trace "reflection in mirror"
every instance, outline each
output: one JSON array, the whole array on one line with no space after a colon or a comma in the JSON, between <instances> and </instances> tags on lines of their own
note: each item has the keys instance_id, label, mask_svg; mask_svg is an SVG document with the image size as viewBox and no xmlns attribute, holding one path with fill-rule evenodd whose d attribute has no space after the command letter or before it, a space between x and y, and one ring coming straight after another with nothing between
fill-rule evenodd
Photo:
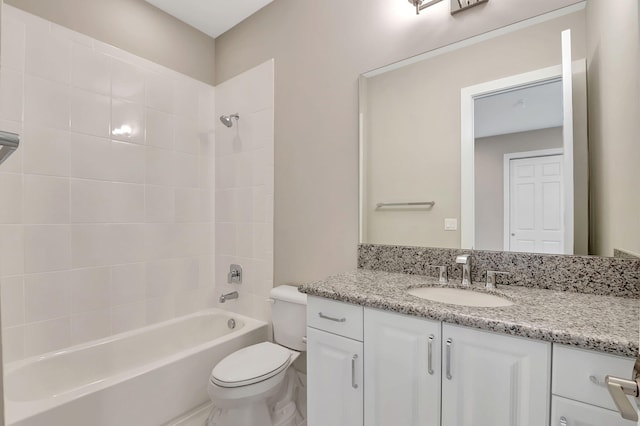
<instances>
[{"instance_id":1,"label":"reflection in mirror","mask_svg":"<svg viewBox=\"0 0 640 426\"><path fill-rule=\"evenodd\" d=\"M440 247L586 254L588 239L586 125L586 95L584 67L573 75L573 121L579 124L575 131L577 164L572 161L568 169L543 162L563 153L561 70L561 31L571 29L574 65L586 57L586 25L584 4L579 4L450 46L366 74L360 78L361 146L361 210L360 235L362 243ZM571 223L572 240L542 238L540 245L525 237L510 239L513 225L523 227L536 211L523 207L536 205L536 198L523 199L524 191L510 198L504 187L510 171L505 172L505 161L515 164L513 173L532 167L548 172L555 168L557 181L565 170L581 181L567 190L551 182L546 187L555 187L556 192L546 191L549 210L539 209L538 214L551 225ZM493 91L474 98L471 135L473 142L469 182L464 177L464 153L461 147L461 133L465 132L461 117L461 94L464 89L541 71L558 74L535 82ZM518 208L516 219L505 221L505 203L515 201ZM565 194L561 191L575 192L575 198L568 209L559 201ZM475 207L465 211L464 193L467 189L476 201ZM377 208L378 203L407 203L406 205ZM565 222L564 211L576 211L569 222ZM408 203L434 201L434 205L412 205ZM471 239L464 238L466 228L471 228ZM525 161L542 163L520 167Z\"/></svg>"}]
</instances>

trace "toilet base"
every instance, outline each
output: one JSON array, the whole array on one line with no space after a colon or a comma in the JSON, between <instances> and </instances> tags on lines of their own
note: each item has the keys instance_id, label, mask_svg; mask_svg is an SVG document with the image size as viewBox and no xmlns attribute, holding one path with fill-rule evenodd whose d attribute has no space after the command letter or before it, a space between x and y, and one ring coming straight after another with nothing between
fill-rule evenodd
<instances>
[{"instance_id":1,"label":"toilet base","mask_svg":"<svg viewBox=\"0 0 640 426\"><path fill-rule=\"evenodd\" d=\"M302 426L307 424L296 403L299 399L298 392L305 392L305 384L301 382L298 374L293 368L289 368L283 381L276 392L269 397L247 401L237 406L227 404L223 407L216 407L216 402L204 426Z\"/></svg>"}]
</instances>

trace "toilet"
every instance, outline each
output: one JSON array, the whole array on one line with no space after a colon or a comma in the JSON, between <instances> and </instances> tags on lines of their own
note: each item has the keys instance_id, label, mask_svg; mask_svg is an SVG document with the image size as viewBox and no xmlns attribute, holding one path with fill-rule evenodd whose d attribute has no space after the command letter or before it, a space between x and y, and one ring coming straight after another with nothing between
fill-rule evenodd
<instances>
[{"instance_id":1,"label":"toilet","mask_svg":"<svg viewBox=\"0 0 640 426\"><path fill-rule=\"evenodd\" d=\"M236 426L240 425L267 426L293 425L293 422L284 422L283 417L289 418L296 407L288 389L297 377L294 369L290 367L302 351L306 351L306 295L298 292L297 286L283 285L272 289L270 293L273 302L272 317L274 343L264 342L240 349L221 360L212 370L208 385L208 392L214 406L213 410L207 422L207 426Z\"/></svg>"}]
</instances>

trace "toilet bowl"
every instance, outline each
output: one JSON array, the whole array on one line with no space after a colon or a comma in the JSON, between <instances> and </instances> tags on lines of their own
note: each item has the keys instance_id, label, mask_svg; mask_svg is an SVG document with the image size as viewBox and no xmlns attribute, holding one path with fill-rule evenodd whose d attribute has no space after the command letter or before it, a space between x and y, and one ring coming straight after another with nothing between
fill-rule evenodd
<instances>
[{"instance_id":1,"label":"toilet bowl","mask_svg":"<svg viewBox=\"0 0 640 426\"><path fill-rule=\"evenodd\" d=\"M209 418L207 426L230 426L247 425L256 426L293 425L293 422L285 423L277 407L287 407L286 413L291 413L296 401L290 400L292 392L285 392L293 381L285 379L295 373L291 366L306 346L303 338L306 331L306 295L299 293L294 286L280 286L272 289L274 341L278 343L264 342L243 348L227 356L212 369L208 384L208 393L214 405L214 409Z\"/></svg>"}]
</instances>

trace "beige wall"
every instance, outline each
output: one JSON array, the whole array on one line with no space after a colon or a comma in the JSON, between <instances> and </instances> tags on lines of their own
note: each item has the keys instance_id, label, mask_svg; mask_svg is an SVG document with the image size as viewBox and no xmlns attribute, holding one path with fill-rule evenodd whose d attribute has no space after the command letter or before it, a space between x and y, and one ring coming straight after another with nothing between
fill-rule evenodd
<instances>
[{"instance_id":1,"label":"beige wall","mask_svg":"<svg viewBox=\"0 0 640 426\"><path fill-rule=\"evenodd\" d=\"M367 79L367 102L365 118L365 198L366 234L362 240L367 243L410 245L455 248L460 247L460 228L456 231L444 231L444 218L457 218L459 225L461 216L460 165L460 94L462 88L509 76L560 64L561 60L560 32L568 28L572 29L574 59L585 57L584 10L546 22L388 72ZM389 208L376 210L375 205L379 202L432 201L437 202L431 210Z\"/></svg>"},{"instance_id":2,"label":"beige wall","mask_svg":"<svg viewBox=\"0 0 640 426\"><path fill-rule=\"evenodd\" d=\"M275 58L275 268L275 283L304 282L319 279L327 275L355 267L358 241L358 123L357 79L359 74L395 61L576 2L572 0L493 0L483 6L453 16L449 15L449 1L443 1L416 16L410 5L404 0L331 0L319 1L277 0L216 39L216 81L221 82L270 58Z\"/></svg>"},{"instance_id":3,"label":"beige wall","mask_svg":"<svg viewBox=\"0 0 640 426\"><path fill-rule=\"evenodd\" d=\"M26 11L137 55L207 83L214 84L215 41L205 34L185 24L142 0L12 0L7 0L7 4L20 8Z\"/></svg>"},{"instance_id":4,"label":"beige wall","mask_svg":"<svg viewBox=\"0 0 640 426\"><path fill-rule=\"evenodd\" d=\"M562 148L562 127L530 131L475 139L475 209L476 231L474 247L484 250L503 250L504 244L503 238L504 232L504 193L503 189L504 179L504 154L554 148Z\"/></svg>"},{"instance_id":5,"label":"beige wall","mask_svg":"<svg viewBox=\"0 0 640 426\"><path fill-rule=\"evenodd\" d=\"M612 256L614 248L640 253L640 192L637 187L640 180L640 103L640 45L638 0L617 0L614 8L611 2L604 0L590 0L586 9L589 28L588 45L589 134L590 141L591 199L591 252L602 255Z\"/></svg>"}]
</instances>

